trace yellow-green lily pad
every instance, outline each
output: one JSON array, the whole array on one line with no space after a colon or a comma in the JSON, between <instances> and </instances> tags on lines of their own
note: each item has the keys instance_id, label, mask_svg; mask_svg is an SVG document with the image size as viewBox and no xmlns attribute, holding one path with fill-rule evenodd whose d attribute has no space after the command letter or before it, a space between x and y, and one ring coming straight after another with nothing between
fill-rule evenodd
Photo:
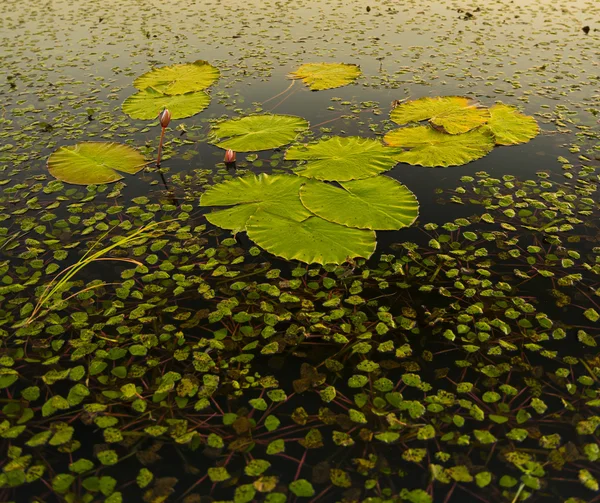
<instances>
[{"instance_id":1,"label":"yellow-green lily pad","mask_svg":"<svg viewBox=\"0 0 600 503\"><path fill-rule=\"evenodd\" d=\"M288 75L292 78L297 79L302 79L304 83L308 85L310 89L314 91L330 89L344 86L352 82L361 75L361 70L356 64L334 63L308 63L302 65L296 70Z\"/></svg>"},{"instance_id":2,"label":"yellow-green lily pad","mask_svg":"<svg viewBox=\"0 0 600 503\"><path fill-rule=\"evenodd\" d=\"M390 119L400 125L428 120L434 125L442 129L449 134L459 134L467 132L488 122L490 118L490 111L484 108L478 108L469 98L457 96L445 96L441 97L425 97L402 103L391 111Z\"/></svg>"}]
</instances>

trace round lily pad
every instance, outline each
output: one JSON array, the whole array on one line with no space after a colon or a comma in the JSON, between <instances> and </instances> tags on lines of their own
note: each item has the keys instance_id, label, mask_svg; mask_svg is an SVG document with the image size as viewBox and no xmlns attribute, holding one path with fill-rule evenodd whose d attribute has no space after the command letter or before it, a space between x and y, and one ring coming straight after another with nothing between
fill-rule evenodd
<instances>
[{"instance_id":1,"label":"round lily pad","mask_svg":"<svg viewBox=\"0 0 600 503\"><path fill-rule=\"evenodd\" d=\"M414 165L419 165L427 167L444 167L462 165L485 156L492 150L495 144L495 139L492 133L482 128L458 135L451 135L436 130L429 126L419 126L398 129L385 134L384 141L389 145L410 149L397 156L399 161Z\"/></svg>"},{"instance_id":2,"label":"round lily pad","mask_svg":"<svg viewBox=\"0 0 600 503\"><path fill-rule=\"evenodd\" d=\"M308 180L292 175L275 175L261 174L257 176L253 175L238 178L218 184L208 189L200 198L200 206L231 206L231 208L217 210L207 214L206 218L214 225L237 232L245 230L248 219L259 210L297 220L303 220L312 214L300 203L299 188Z\"/></svg>"},{"instance_id":3,"label":"round lily pad","mask_svg":"<svg viewBox=\"0 0 600 503\"><path fill-rule=\"evenodd\" d=\"M485 124L490 118L490 112L486 109L476 107L471 100L465 97L453 96L444 96L442 97L425 97L403 103L393 109L390 115L391 120L400 125L427 120L450 134L457 134L464 133Z\"/></svg>"},{"instance_id":4,"label":"round lily pad","mask_svg":"<svg viewBox=\"0 0 600 503\"><path fill-rule=\"evenodd\" d=\"M310 216L303 220L298 220L287 218L259 209L247 222L247 236L258 245L270 253L288 260L298 260L302 262L324 264L330 263L341 264L349 258L361 257L368 258L374 252L376 245L375 231L356 229L333 223L316 216Z\"/></svg>"},{"instance_id":5,"label":"round lily pad","mask_svg":"<svg viewBox=\"0 0 600 503\"><path fill-rule=\"evenodd\" d=\"M490 120L486 126L494 135L498 145L513 145L527 142L536 137L539 132L539 126L534 118L523 114L513 107L503 104L496 104L489 109L491 116Z\"/></svg>"},{"instance_id":6,"label":"round lily pad","mask_svg":"<svg viewBox=\"0 0 600 503\"><path fill-rule=\"evenodd\" d=\"M419 205L415 195L411 191L398 181L386 176L378 176L365 179L340 183L341 189L325 183L312 183L304 185L300 190L300 198L305 207L318 216L327 220L349 227L376 230L394 230L409 226L415 221L418 215Z\"/></svg>"},{"instance_id":7,"label":"round lily pad","mask_svg":"<svg viewBox=\"0 0 600 503\"><path fill-rule=\"evenodd\" d=\"M212 85L220 76L219 70L204 60L199 60L192 63L178 64L157 68L146 73L137 78L134 82L134 86L138 89L143 90L150 87L165 94L176 95L205 89Z\"/></svg>"},{"instance_id":8,"label":"round lily pad","mask_svg":"<svg viewBox=\"0 0 600 503\"><path fill-rule=\"evenodd\" d=\"M110 142L84 142L71 146L63 146L52 153L48 160L48 169L51 175L60 180L67 183L82 185L98 184L114 182L124 178L119 172L134 174L141 170L147 163L143 155L138 151L128 146Z\"/></svg>"},{"instance_id":9,"label":"round lily pad","mask_svg":"<svg viewBox=\"0 0 600 503\"><path fill-rule=\"evenodd\" d=\"M295 79L302 79L304 83L308 85L310 89L314 91L330 89L344 86L352 82L361 75L361 70L356 64L334 63L308 63L300 66L296 71L292 72L289 76Z\"/></svg>"},{"instance_id":10,"label":"round lily pad","mask_svg":"<svg viewBox=\"0 0 600 503\"><path fill-rule=\"evenodd\" d=\"M285 160L308 161L294 170L300 176L330 181L348 181L370 177L391 169L398 163L397 157L402 154L403 150L399 148L393 148L383 145L379 140L356 137L342 137L336 136L313 144L292 146L286 151Z\"/></svg>"},{"instance_id":11,"label":"round lily pad","mask_svg":"<svg viewBox=\"0 0 600 503\"><path fill-rule=\"evenodd\" d=\"M306 131L309 125L308 121L300 117L288 115L262 114L224 121L213 125L210 134L210 141L221 148L242 152L266 150L280 147L292 142L301 133Z\"/></svg>"},{"instance_id":12,"label":"round lily pad","mask_svg":"<svg viewBox=\"0 0 600 503\"><path fill-rule=\"evenodd\" d=\"M152 88L148 88L140 91L126 99L122 106L123 112L135 119L150 120L155 119L165 107L170 111L172 119L180 119L193 116L206 108L210 102L210 97L205 91L198 91L175 95L168 95L160 92Z\"/></svg>"}]
</instances>

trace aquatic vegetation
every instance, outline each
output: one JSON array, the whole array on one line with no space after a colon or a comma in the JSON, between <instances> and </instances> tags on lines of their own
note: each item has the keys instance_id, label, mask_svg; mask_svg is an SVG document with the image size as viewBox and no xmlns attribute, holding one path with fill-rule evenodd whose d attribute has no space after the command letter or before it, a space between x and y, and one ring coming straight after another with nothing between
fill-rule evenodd
<instances>
[{"instance_id":1,"label":"aquatic vegetation","mask_svg":"<svg viewBox=\"0 0 600 503\"><path fill-rule=\"evenodd\" d=\"M449 134L458 134L465 133L487 123L490 119L490 111L484 108L479 107L469 98L457 96L443 96L439 97L425 97L401 103L393 109L390 115L391 120L400 125L428 120L434 125L439 127Z\"/></svg>"},{"instance_id":2,"label":"aquatic vegetation","mask_svg":"<svg viewBox=\"0 0 600 503\"><path fill-rule=\"evenodd\" d=\"M408 150L397 156L398 161L426 167L444 167L462 165L487 155L495 145L512 145L526 142L538 135L539 128L534 118L521 113L515 108L499 103L488 109L476 107L466 97L427 97L402 103L392 110L390 117L393 121L401 125L411 122L418 122L429 119L432 125L441 129L428 126L420 126L398 129L388 132L384 137L384 141L390 146L407 148Z\"/></svg>"},{"instance_id":3,"label":"aquatic vegetation","mask_svg":"<svg viewBox=\"0 0 600 503\"><path fill-rule=\"evenodd\" d=\"M165 132L171 120L171 112L166 108L159 114L159 121L161 128L161 132L158 149L157 160L157 166L161 166L160 165Z\"/></svg>"},{"instance_id":4,"label":"aquatic vegetation","mask_svg":"<svg viewBox=\"0 0 600 503\"><path fill-rule=\"evenodd\" d=\"M0 48L3 102L0 159L0 501L195 503L201 501L258 502L471 503L585 503L597 500L600 483L599 396L600 249L598 75L593 72L600 33L593 23L600 12L597 1L583 0L565 6L547 0L491 3L355 2L224 2L181 0L158 9L141 7L137 0L59 0L43 10L32 0L0 3L0 26L8 35ZM285 147L237 154L236 165L222 163L227 152L207 143L210 126L228 118L270 113L301 115L313 126L290 141L293 149L338 137L380 139L393 127L386 114L391 99L455 93L506 103L475 130L492 132L495 144L524 142L543 129L535 142L499 151L460 169L433 171L403 165L356 180L321 183L299 174L310 162L285 159ZM162 167L150 163L134 177L108 184L70 185L50 177L45 162L57 147L89 141L121 142L138 149L146 160L156 159L156 118L162 107L144 123L119 112L133 79L152 66L196 59L199 50L224 72L210 93L214 104L202 114L178 123L165 147ZM314 93L282 79L307 60L358 62L366 75L337 91ZM374 231L336 235L322 220L290 225L284 211L326 208L330 219L352 218L348 225L400 226L415 217L415 202L400 180L419 198L419 220L398 232L380 232L371 259L351 258L355 238L368 256ZM202 197L230 181L248 180L231 192L260 190L249 179L264 174L289 177L280 201L248 198L230 206L197 206ZM379 197L358 195L364 183L408 202L405 213L378 211ZM233 237L209 219L220 210L238 211L242 229ZM341 265L300 264L293 257L317 261L337 243ZM263 243L293 260L283 260L248 240L253 221ZM331 201L302 201L303 192L324 191ZM307 241L329 233L320 243L324 251L306 249ZM62 279L85 263L51 297L46 297ZM280 237L271 235L273 210Z\"/></svg>"},{"instance_id":5,"label":"aquatic vegetation","mask_svg":"<svg viewBox=\"0 0 600 503\"><path fill-rule=\"evenodd\" d=\"M415 196L403 185L388 177L378 177L342 183L340 188L298 176L261 174L242 177L212 186L201 197L199 206L233 206L226 209L219 209L206 214L207 220L217 226L237 232L246 231L249 238L266 251L288 260L297 260L308 263L339 264L356 257L370 257L376 246L375 234L357 229L380 230L398 229L411 225L418 215L418 204Z\"/></svg>"},{"instance_id":6,"label":"aquatic vegetation","mask_svg":"<svg viewBox=\"0 0 600 503\"><path fill-rule=\"evenodd\" d=\"M302 65L289 75L291 78L300 79L314 91L330 89L344 86L350 84L361 75L361 71L358 65L342 63L307 63Z\"/></svg>"},{"instance_id":7,"label":"aquatic vegetation","mask_svg":"<svg viewBox=\"0 0 600 503\"><path fill-rule=\"evenodd\" d=\"M237 232L244 231L249 218L259 210L264 210L269 213L282 216L294 220L302 220L310 216L310 212L302 205L299 196L299 189L307 180L296 176L259 174L236 178L213 186L203 193L200 199L200 206L234 206L230 209L221 209L206 214L206 219L214 225Z\"/></svg>"},{"instance_id":8,"label":"aquatic vegetation","mask_svg":"<svg viewBox=\"0 0 600 503\"><path fill-rule=\"evenodd\" d=\"M178 64L156 68L146 73L135 79L134 86L141 91L151 88L167 95L181 95L191 92L203 90L211 86L218 80L220 73L218 69L206 61L200 60L190 63Z\"/></svg>"},{"instance_id":9,"label":"aquatic vegetation","mask_svg":"<svg viewBox=\"0 0 600 503\"><path fill-rule=\"evenodd\" d=\"M406 150L395 158L400 162L427 167L445 167L462 165L483 157L493 150L495 143L495 138L491 132L481 128L475 129L466 133L451 135L437 130L429 126L417 126L392 130L384 136L384 140L388 145L396 147L404 147Z\"/></svg>"},{"instance_id":10,"label":"aquatic vegetation","mask_svg":"<svg viewBox=\"0 0 600 503\"><path fill-rule=\"evenodd\" d=\"M249 152L273 149L280 147L292 142L301 134L307 131L309 124L305 119L296 116L286 115L266 114L262 115L255 115L223 121L212 125L210 133L210 142L223 149L229 149L239 152Z\"/></svg>"},{"instance_id":11,"label":"aquatic vegetation","mask_svg":"<svg viewBox=\"0 0 600 503\"><path fill-rule=\"evenodd\" d=\"M227 165L227 163L235 163L236 161L236 154L233 150L229 149L225 152L224 161Z\"/></svg>"},{"instance_id":12,"label":"aquatic vegetation","mask_svg":"<svg viewBox=\"0 0 600 503\"><path fill-rule=\"evenodd\" d=\"M315 143L303 145L295 145L288 148L285 154L285 159L295 161L305 161L293 170L301 176L322 180L343 182L375 176L391 169L398 163L398 159L404 151L399 148L386 147L379 140L368 138L335 136L330 138L321 139Z\"/></svg>"},{"instance_id":13,"label":"aquatic vegetation","mask_svg":"<svg viewBox=\"0 0 600 503\"><path fill-rule=\"evenodd\" d=\"M377 176L369 178L346 182L340 182L341 189L329 184L319 183L307 183L300 188L300 198L302 203L308 210L326 220L350 227L374 230L397 230L412 225L417 218L419 205L416 197L409 189L396 180L385 176Z\"/></svg>"},{"instance_id":14,"label":"aquatic vegetation","mask_svg":"<svg viewBox=\"0 0 600 503\"><path fill-rule=\"evenodd\" d=\"M373 231L363 230L340 225L311 214L301 220L288 218L262 210L259 210L248 219L246 226L248 237L263 249L276 256L289 260L296 260L309 264L339 264L358 257L369 258L376 249L376 237Z\"/></svg>"},{"instance_id":15,"label":"aquatic vegetation","mask_svg":"<svg viewBox=\"0 0 600 503\"><path fill-rule=\"evenodd\" d=\"M539 127L534 118L523 114L514 107L502 104L497 104L489 108L491 117L486 126L494 134L497 145L513 145L527 142L536 137L539 132Z\"/></svg>"},{"instance_id":16,"label":"aquatic vegetation","mask_svg":"<svg viewBox=\"0 0 600 503\"><path fill-rule=\"evenodd\" d=\"M204 90L214 84L220 76L219 70L205 61L199 60L192 63L178 64L154 69L140 76L134 81L134 85L139 91L126 99L122 106L123 112L135 119L149 120L154 119L165 107L171 111L173 118L178 119L190 117L204 110L210 104L210 97Z\"/></svg>"},{"instance_id":17,"label":"aquatic vegetation","mask_svg":"<svg viewBox=\"0 0 600 503\"><path fill-rule=\"evenodd\" d=\"M156 90L153 88L148 88L134 94L126 99L123 103L122 108L124 113L135 119L146 120L150 120L155 119L160 112L165 108L171 110L173 119L181 119L193 116L205 109L210 103L210 96L204 91L194 91L183 94L175 95L168 95Z\"/></svg>"},{"instance_id":18,"label":"aquatic vegetation","mask_svg":"<svg viewBox=\"0 0 600 503\"><path fill-rule=\"evenodd\" d=\"M120 172L131 174L137 174L147 163L143 155L138 151L128 146L110 142L83 142L72 146L63 146L56 150L48 159L48 170L52 176L62 181L73 184L84 185L109 183L124 179Z\"/></svg>"}]
</instances>

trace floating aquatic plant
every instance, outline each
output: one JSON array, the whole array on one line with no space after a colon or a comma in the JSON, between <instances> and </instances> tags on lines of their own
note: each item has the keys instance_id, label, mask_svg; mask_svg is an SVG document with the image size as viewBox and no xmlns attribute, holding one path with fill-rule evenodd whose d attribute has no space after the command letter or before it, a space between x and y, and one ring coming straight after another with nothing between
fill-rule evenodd
<instances>
[{"instance_id":1,"label":"floating aquatic plant","mask_svg":"<svg viewBox=\"0 0 600 503\"><path fill-rule=\"evenodd\" d=\"M133 148L125 145L109 142L84 142L71 146L63 146L56 150L48 159L48 169L51 175L60 180L68 183L82 185L99 184L115 182L124 178L119 172L134 174L141 170L147 163L143 155Z\"/></svg>"},{"instance_id":2,"label":"floating aquatic plant","mask_svg":"<svg viewBox=\"0 0 600 503\"><path fill-rule=\"evenodd\" d=\"M313 213L330 221L350 227L375 230L396 230L412 225L418 216L419 205L415 196L409 189L396 180L385 176L376 176L369 178L346 182L340 182L341 189L329 184L319 183L309 183L302 186L300 190L300 197L303 205Z\"/></svg>"},{"instance_id":3,"label":"floating aquatic plant","mask_svg":"<svg viewBox=\"0 0 600 503\"><path fill-rule=\"evenodd\" d=\"M146 73L135 79L134 86L140 90L151 88L167 95L181 95L191 92L203 90L209 87L217 81L220 75L219 70L206 61L200 60L190 63L178 64L156 68Z\"/></svg>"},{"instance_id":4,"label":"floating aquatic plant","mask_svg":"<svg viewBox=\"0 0 600 503\"><path fill-rule=\"evenodd\" d=\"M194 91L183 94L175 95L167 95L153 88L147 88L127 98L123 103L122 108L124 113L135 119L148 120L154 119L164 108L168 108L171 112L174 119L181 119L193 116L206 108L210 102L210 96L204 91Z\"/></svg>"},{"instance_id":5,"label":"floating aquatic plant","mask_svg":"<svg viewBox=\"0 0 600 503\"><path fill-rule=\"evenodd\" d=\"M361 71L358 65L341 63L308 63L302 65L296 70L290 74L290 78L302 79L304 83L308 85L310 89L314 91L330 89L344 86L350 84L361 75Z\"/></svg>"},{"instance_id":6,"label":"floating aquatic plant","mask_svg":"<svg viewBox=\"0 0 600 503\"><path fill-rule=\"evenodd\" d=\"M232 206L232 208L220 209L206 214L208 220L215 225L235 232L246 231L250 239L270 253L291 260L298 260L308 263L340 263L356 257L369 257L374 251L376 244L374 232L359 231L359 229L397 229L413 224L418 212L418 205L415 197L406 187L387 177L377 177L341 184L342 189L298 176L261 174L242 177L213 186L201 196L200 206Z\"/></svg>"},{"instance_id":7,"label":"floating aquatic plant","mask_svg":"<svg viewBox=\"0 0 600 503\"><path fill-rule=\"evenodd\" d=\"M390 115L391 120L400 125L428 120L434 125L440 127L448 134L458 134L467 132L488 122L490 118L490 113L487 109L476 106L469 98L457 96L444 96L442 97L425 97L415 100L403 102L393 109Z\"/></svg>"},{"instance_id":8,"label":"floating aquatic plant","mask_svg":"<svg viewBox=\"0 0 600 503\"><path fill-rule=\"evenodd\" d=\"M388 132L384 137L384 141L390 146L406 148L406 150L395 158L399 161L426 167L444 167L462 165L483 157L493 150L495 143L495 138L491 132L483 129L477 129L461 134L451 135L437 130L429 126L417 126L398 129Z\"/></svg>"},{"instance_id":9,"label":"floating aquatic plant","mask_svg":"<svg viewBox=\"0 0 600 503\"><path fill-rule=\"evenodd\" d=\"M391 169L399 162L398 158L402 153L403 149L384 146L379 140L369 138L333 136L335 137L320 140L312 144L291 146L285 153L285 159L306 162L293 170L299 175L320 180L341 182L371 177Z\"/></svg>"},{"instance_id":10,"label":"floating aquatic plant","mask_svg":"<svg viewBox=\"0 0 600 503\"><path fill-rule=\"evenodd\" d=\"M239 152L248 152L265 150L277 148L292 142L301 134L307 131L309 124L306 120L300 117L288 115L265 114L250 116L218 122L211 127L210 141L219 147L225 149L229 149Z\"/></svg>"},{"instance_id":11,"label":"floating aquatic plant","mask_svg":"<svg viewBox=\"0 0 600 503\"><path fill-rule=\"evenodd\" d=\"M514 107L502 104L496 104L489 109L491 115L486 127L493 133L496 140L496 145L513 145L527 142L536 137L539 132L539 126L534 118L523 114Z\"/></svg>"},{"instance_id":12,"label":"floating aquatic plant","mask_svg":"<svg viewBox=\"0 0 600 503\"><path fill-rule=\"evenodd\" d=\"M210 102L210 97L204 90L216 82L220 74L219 70L205 61L199 60L192 63L180 64L157 68L146 73L135 80L134 85L139 91L125 100L122 106L124 112L134 119L149 120L155 118L165 107L170 110L173 118L180 119L193 116L206 108Z\"/></svg>"}]
</instances>

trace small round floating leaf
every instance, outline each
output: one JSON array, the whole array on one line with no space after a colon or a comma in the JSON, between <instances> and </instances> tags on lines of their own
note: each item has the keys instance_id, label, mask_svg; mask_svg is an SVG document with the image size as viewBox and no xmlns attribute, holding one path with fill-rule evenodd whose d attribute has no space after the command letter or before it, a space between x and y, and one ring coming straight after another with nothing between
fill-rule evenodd
<instances>
[{"instance_id":1,"label":"small round floating leaf","mask_svg":"<svg viewBox=\"0 0 600 503\"><path fill-rule=\"evenodd\" d=\"M420 165L426 167L444 167L462 165L485 156L493 149L495 143L494 136L488 131L479 129L458 135L450 135L436 130L428 126L419 126L394 130L385 135L384 141L391 146L404 147L408 149L397 157L399 161L414 165Z\"/></svg>"},{"instance_id":2,"label":"small round floating leaf","mask_svg":"<svg viewBox=\"0 0 600 503\"><path fill-rule=\"evenodd\" d=\"M356 64L334 63L308 63L300 66L296 71L292 72L289 76L295 79L302 79L304 83L308 85L310 89L314 91L330 89L344 86L352 82L361 75L361 70Z\"/></svg>"},{"instance_id":3,"label":"small round floating leaf","mask_svg":"<svg viewBox=\"0 0 600 503\"><path fill-rule=\"evenodd\" d=\"M304 220L312 214L300 203L299 189L307 180L291 175L275 175L261 174L257 176L252 175L238 178L215 185L208 189L202 196L200 200L200 206L232 206L232 208L218 210L206 215L207 219L214 225L237 232L245 230L246 222L256 211L261 210L295 220Z\"/></svg>"},{"instance_id":4,"label":"small round floating leaf","mask_svg":"<svg viewBox=\"0 0 600 503\"><path fill-rule=\"evenodd\" d=\"M124 101L122 106L123 112L135 119L148 120L156 119L162 110L166 107L171 112L171 119L180 119L193 116L206 108L210 102L210 97L205 91L198 91L175 95L168 95L156 90L152 88L147 88L129 97Z\"/></svg>"},{"instance_id":5,"label":"small round floating leaf","mask_svg":"<svg viewBox=\"0 0 600 503\"><path fill-rule=\"evenodd\" d=\"M416 198L412 192L399 182L386 176L377 176L366 179L340 183L342 189L323 183L312 183L304 185L300 191L300 198L305 207L313 213L322 218L335 223L355 228L377 230L395 230L409 226L415 221L418 215L419 205Z\"/></svg>"},{"instance_id":6,"label":"small round floating leaf","mask_svg":"<svg viewBox=\"0 0 600 503\"><path fill-rule=\"evenodd\" d=\"M259 209L247 222L247 233L249 238L259 246L274 255L290 260L298 260L305 263L334 264L341 264L348 258L362 257L367 258L374 252L376 245L375 232L350 228L330 222L315 216L311 216L301 221L290 219Z\"/></svg>"},{"instance_id":7,"label":"small round floating leaf","mask_svg":"<svg viewBox=\"0 0 600 503\"><path fill-rule=\"evenodd\" d=\"M219 70L204 60L199 60L192 63L179 64L157 68L146 73L137 78L134 82L134 86L138 89L143 90L151 87L166 94L174 95L197 91L205 89L212 85L220 76Z\"/></svg>"},{"instance_id":8,"label":"small round floating leaf","mask_svg":"<svg viewBox=\"0 0 600 503\"><path fill-rule=\"evenodd\" d=\"M290 491L297 497L310 497L314 496L315 492L313 487L311 483L305 479L300 479L290 483L289 486Z\"/></svg>"},{"instance_id":9,"label":"small round floating leaf","mask_svg":"<svg viewBox=\"0 0 600 503\"><path fill-rule=\"evenodd\" d=\"M306 177L329 181L347 181L371 177L393 168L398 162L397 157L403 153L402 149L384 146L379 140L356 137L340 137L336 136L313 144L293 146L288 149L285 155L285 160L300 161L308 161L294 170L297 174Z\"/></svg>"},{"instance_id":10,"label":"small round floating leaf","mask_svg":"<svg viewBox=\"0 0 600 503\"><path fill-rule=\"evenodd\" d=\"M539 126L534 118L523 114L513 107L502 104L498 104L493 106L489 109L491 117L486 126L494 135L498 145L513 145L527 142L536 137L539 132Z\"/></svg>"},{"instance_id":11,"label":"small round floating leaf","mask_svg":"<svg viewBox=\"0 0 600 503\"><path fill-rule=\"evenodd\" d=\"M51 175L60 180L67 183L82 185L99 184L114 182L123 179L119 172L134 174L141 170L146 164L144 156L138 151L128 146L116 143L104 142L84 142L69 147L63 146L55 151L48 160L48 168Z\"/></svg>"},{"instance_id":12,"label":"small round floating leaf","mask_svg":"<svg viewBox=\"0 0 600 503\"><path fill-rule=\"evenodd\" d=\"M277 148L292 142L301 133L306 131L309 125L308 121L300 117L288 115L263 114L223 121L212 126L210 137L210 141L217 146L224 149L229 149L239 152L259 151Z\"/></svg>"},{"instance_id":13,"label":"small round floating leaf","mask_svg":"<svg viewBox=\"0 0 600 503\"><path fill-rule=\"evenodd\" d=\"M467 97L451 96L442 97L425 97L415 100L406 102L393 109L390 115L391 120L400 125L427 120L433 124L444 129L448 134L457 134L464 133L487 123L490 118L490 113L487 109L477 108Z\"/></svg>"}]
</instances>

